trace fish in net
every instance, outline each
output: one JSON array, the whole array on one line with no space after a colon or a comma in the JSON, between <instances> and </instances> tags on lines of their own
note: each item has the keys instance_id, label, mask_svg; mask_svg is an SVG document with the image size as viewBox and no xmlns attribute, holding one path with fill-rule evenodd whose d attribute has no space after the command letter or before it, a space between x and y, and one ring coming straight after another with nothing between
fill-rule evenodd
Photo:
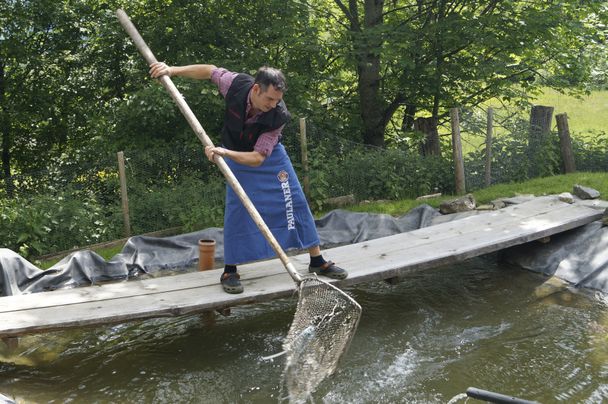
<instances>
[{"instance_id":1,"label":"fish in net","mask_svg":"<svg viewBox=\"0 0 608 404\"><path fill-rule=\"evenodd\" d=\"M336 370L339 359L347 349L355 333L361 314L361 306L350 296L336 287L313 276L302 279L299 288L299 297L297 307L292 324L283 344L283 350L286 356L281 388L282 392L281 396L287 399L291 403L302 403L309 399L319 384Z\"/></svg>"}]
</instances>

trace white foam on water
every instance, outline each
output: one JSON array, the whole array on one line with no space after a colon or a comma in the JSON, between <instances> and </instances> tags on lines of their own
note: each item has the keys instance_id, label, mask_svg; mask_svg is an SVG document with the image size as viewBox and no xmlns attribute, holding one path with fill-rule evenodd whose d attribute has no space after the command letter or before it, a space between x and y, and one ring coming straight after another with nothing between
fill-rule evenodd
<instances>
[{"instance_id":1,"label":"white foam on water","mask_svg":"<svg viewBox=\"0 0 608 404\"><path fill-rule=\"evenodd\" d=\"M357 396L353 396L351 391L347 385L336 386L322 398L324 403L337 403L341 402L358 403L381 402L389 402L396 398L394 394L396 391L402 397L403 391L410 381L415 372L419 367L421 362L425 362L427 360L420 357L417 351L408 345L404 351L394 357L393 361L388 366L383 362L379 362L368 368L357 383L362 383L357 389ZM410 403L415 401L407 399Z\"/></svg>"}]
</instances>

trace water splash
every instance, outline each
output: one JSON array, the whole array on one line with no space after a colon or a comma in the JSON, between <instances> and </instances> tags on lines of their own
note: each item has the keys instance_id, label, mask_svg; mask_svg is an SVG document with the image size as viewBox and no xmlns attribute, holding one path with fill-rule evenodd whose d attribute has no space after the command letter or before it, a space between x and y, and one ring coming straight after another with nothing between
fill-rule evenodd
<instances>
[{"instance_id":1,"label":"water splash","mask_svg":"<svg viewBox=\"0 0 608 404\"><path fill-rule=\"evenodd\" d=\"M468 397L466 393L460 393L450 399L447 403L448 404L454 404L464 399L465 401Z\"/></svg>"}]
</instances>

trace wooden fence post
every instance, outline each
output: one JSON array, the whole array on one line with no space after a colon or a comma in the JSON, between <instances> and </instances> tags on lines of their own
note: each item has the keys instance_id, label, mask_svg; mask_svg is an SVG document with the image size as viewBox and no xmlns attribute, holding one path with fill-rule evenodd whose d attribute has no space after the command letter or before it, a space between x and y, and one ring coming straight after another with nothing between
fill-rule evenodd
<instances>
[{"instance_id":1,"label":"wooden fence post","mask_svg":"<svg viewBox=\"0 0 608 404\"><path fill-rule=\"evenodd\" d=\"M559 137L561 154L565 173L571 173L576 171L574 156L573 154L571 138L569 130L568 118L566 113L556 114L556 119Z\"/></svg>"},{"instance_id":2,"label":"wooden fence post","mask_svg":"<svg viewBox=\"0 0 608 404\"><path fill-rule=\"evenodd\" d=\"M123 151L119 151L117 154L119 172L120 186L122 206L124 229L123 233L125 237L130 237L131 233L129 213L128 199L127 192L127 185L125 169L124 155Z\"/></svg>"},{"instance_id":3,"label":"wooden fence post","mask_svg":"<svg viewBox=\"0 0 608 404\"><path fill-rule=\"evenodd\" d=\"M451 126L452 136L453 156L455 168L455 180L456 192L459 196L466 192L465 184L464 167L460 133L459 122L459 115L458 108L450 108Z\"/></svg>"},{"instance_id":4,"label":"wooden fence post","mask_svg":"<svg viewBox=\"0 0 608 404\"><path fill-rule=\"evenodd\" d=\"M301 117L299 121L300 125L300 133L301 155L302 165L304 174L303 175L303 188L306 198L309 198L309 172L307 150L307 144L306 123L306 119Z\"/></svg>"},{"instance_id":5,"label":"wooden fence post","mask_svg":"<svg viewBox=\"0 0 608 404\"><path fill-rule=\"evenodd\" d=\"M493 121L493 109L490 107L487 112L487 119L486 142L485 169L485 186L488 187L491 185L491 165L492 155Z\"/></svg>"},{"instance_id":6,"label":"wooden fence post","mask_svg":"<svg viewBox=\"0 0 608 404\"><path fill-rule=\"evenodd\" d=\"M554 108L549 106L534 105L531 110L530 119L530 128L528 146L528 156L530 164L528 174L530 178L538 177L544 172L542 166L546 160L542 153L550 135L552 119Z\"/></svg>"}]
</instances>

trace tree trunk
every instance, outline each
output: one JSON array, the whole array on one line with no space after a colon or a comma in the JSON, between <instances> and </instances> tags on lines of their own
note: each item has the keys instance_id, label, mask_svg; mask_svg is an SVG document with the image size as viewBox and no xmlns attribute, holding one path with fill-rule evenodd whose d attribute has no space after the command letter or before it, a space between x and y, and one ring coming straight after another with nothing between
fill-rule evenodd
<instances>
[{"instance_id":1,"label":"tree trunk","mask_svg":"<svg viewBox=\"0 0 608 404\"><path fill-rule=\"evenodd\" d=\"M444 59L443 48L443 35L442 31L443 25L442 21L445 16L445 0L438 0L438 9L434 19L436 26L435 41L434 45L435 49L435 72L433 102L432 116L436 119L438 119L439 113L440 100L442 99L442 83Z\"/></svg>"},{"instance_id":2,"label":"tree trunk","mask_svg":"<svg viewBox=\"0 0 608 404\"><path fill-rule=\"evenodd\" d=\"M462 149L458 108L451 108L450 111L451 122L452 142L455 177L455 189L457 195L462 195L466 192L465 177L463 156Z\"/></svg>"},{"instance_id":3,"label":"tree trunk","mask_svg":"<svg viewBox=\"0 0 608 404\"><path fill-rule=\"evenodd\" d=\"M0 59L0 113L0 128L2 139L1 145L2 175L6 192L9 197L12 197L14 188L11 173L11 164L10 147L11 143L10 132L10 121L6 99L6 88L5 67L4 62Z\"/></svg>"},{"instance_id":4,"label":"tree trunk","mask_svg":"<svg viewBox=\"0 0 608 404\"><path fill-rule=\"evenodd\" d=\"M417 118L414 122L414 130L425 134L425 140L421 143L419 152L423 156L429 156L433 155L438 156L440 155L440 145L437 124L437 119L434 117L427 117L425 118Z\"/></svg>"},{"instance_id":5,"label":"tree trunk","mask_svg":"<svg viewBox=\"0 0 608 404\"><path fill-rule=\"evenodd\" d=\"M357 56L358 86L360 105L360 111L363 123L363 139L365 144L384 147L384 105L379 94L380 86L380 49L382 45L381 37L377 35L370 35L366 40L360 39L355 42L360 44L354 48ZM364 0L364 32L382 24L384 0Z\"/></svg>"},{"instance_id":6,"label":"tree trunk","mask_svg":"<svg viewBox=\"0 0 608 404\"><path fill-rule=\"evenodd\" d=\"M401 129L405 132L409 132L413 130L414 130L414 123L416 111L416 106L411 104L407 104L405 110L402 121Z\"/></svg>"}]
</instances>

